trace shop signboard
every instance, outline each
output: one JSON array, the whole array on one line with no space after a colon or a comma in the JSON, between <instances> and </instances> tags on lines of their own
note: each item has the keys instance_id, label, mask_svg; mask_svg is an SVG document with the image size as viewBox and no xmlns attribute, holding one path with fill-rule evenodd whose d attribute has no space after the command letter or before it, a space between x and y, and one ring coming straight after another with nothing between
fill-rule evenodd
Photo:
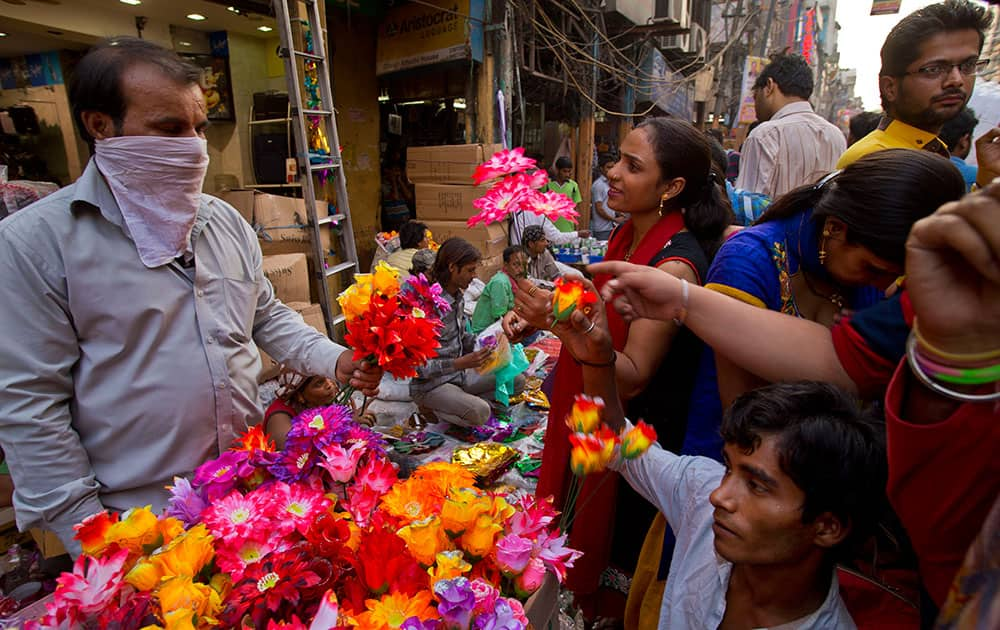
<instances>
[{"instance_id":1,"label":"shop signboard","mask_svg":"<svg viewBox=\"0 0 1000 630\"><path fill-rule=\"evenodd\" d=\"M652 49L641 66L646 78L641 80L635 90L635 102L652 102L663 111L679 118L689 121L693 119L694 81L686 78L680 73L673 70L661 52L656 49Z\"/></svg>"},{"instance_id":2,"label":"shop signboard","mask_svg":"<svg viewBox=\"0 0 1000 630\"><path fill-rule=\"evenodd\" d=\"M754 99L752 90L754 83L761 72L768 62L767 57L747 56L743 74L739 112L737 124L748 124L753 122L757 119Z\"/></svg>"},{"instance_id":3,"label":"shop signboard","mask_svg":"<svg viewBox=\"0 0 1000 630\"><path fill-rule=\"evenodd\" d=\"M58 52L53 51L37 54L33 54L5 59L0 59L0 89L9 89L55 85L64 83L60 61Z\"/></svg>"},{"instance_id":4,"label":"shop signboard","mask_svg":"<svg viewBox=\"0 0 1000 630\"><path fill-rule=\"evenodd\" d=\"M454 60L467 59L482 61L483 49L482 17L484 0L429 0L421 3L412 3L392 8L388 11L379 26L376 54L376 75L382 75L402 70Z\"/></svg>"},{"instance_id":5,"label":"shop signboard","mask_svg":"<svg viewBox=\"0 0 1000 630\"><path fill-rule=\"evenodd\" d=\"M873 0L870 15L879 15L898 14L900 10L901 0Z\"/></svg>"}]
</instances>

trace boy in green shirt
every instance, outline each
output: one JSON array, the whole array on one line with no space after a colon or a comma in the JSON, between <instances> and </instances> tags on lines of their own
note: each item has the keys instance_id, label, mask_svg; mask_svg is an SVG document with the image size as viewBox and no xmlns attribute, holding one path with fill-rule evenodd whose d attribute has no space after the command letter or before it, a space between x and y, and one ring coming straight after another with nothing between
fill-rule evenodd
<instances>
[{"instance_id":1,"label":"boy in green shirt","mask_svg":"<svg viewBox=\"0 0 1000 630\"><path fill-rule=\"evenodd\" d=\"M556 180L550 180L542 190L543 192L552 191L564 194L571 198L577 206L577 211L580 211L579 205L582 201L582 197L577 183L570 178L573 171L573 165L571 160L566 157L561 157L556 160ZM574 224L570 221L564 218L559 218L554 221L554 225L562 232L571 232L576 229Z\"/></svg>"},{"instance_id":2,"label":"boy in green shirt","mask_svg":"<svg viewBox=\"0 0 1000 630\"><path fill-rule=\"evenodd\" d=\"M473 332L477 334L498 320L514 307L514 290L516 279L525 277L527 265L527 255L524 249L517 244L506 248L503 253L503 267L486 284L478 300L472 317L471 324Z\"/></svg>"}]
</instances>

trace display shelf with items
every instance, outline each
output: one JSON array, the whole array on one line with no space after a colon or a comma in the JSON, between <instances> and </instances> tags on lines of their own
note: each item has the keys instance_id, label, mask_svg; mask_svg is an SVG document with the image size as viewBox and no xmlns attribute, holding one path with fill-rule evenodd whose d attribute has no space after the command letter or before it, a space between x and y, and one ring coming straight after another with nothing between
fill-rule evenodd
<instances>
[{"instance_id":1,"label":"display shelf with items","mask_svg":"<svg viewBox=\"0 0 1000 630\"><path fill-rule=\"evenodd\" d=\"M575 239L566 244L553 247L553 255L556 260L565 264L589 264L603 261L607 251L608 242L589 237Z\"/></svg>"}]
</instances>

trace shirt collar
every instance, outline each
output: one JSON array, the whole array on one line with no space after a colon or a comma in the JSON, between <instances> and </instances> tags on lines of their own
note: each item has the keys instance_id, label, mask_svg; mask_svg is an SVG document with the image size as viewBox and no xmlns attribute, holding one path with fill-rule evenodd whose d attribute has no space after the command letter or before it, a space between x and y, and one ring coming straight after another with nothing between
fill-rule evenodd
<instances>
[{"instance_id":1,"label":"shirt collar","mask_svg":"<svg viewBox=\"0 0 1000 630\"><path fill-rule=\"evenodd\" d=\"M908 124L897 119L894 119L887 116L883 116L879 124L878 128L888 135L901 140L917 148L924 149L931 145L935 142L944 144L936 135Z\"/></svg>"},{"instance_id":2,"label":"shirt collar","mask_svg":"<svg viewBox=\"0 0 1000 630\"><path fill-rule=\"evenodd\" d=\"M771 118L772 121L778 119L797 113L813 113L813 109L808 101L796 101L787 104L776 112Z\"/></svg>"}]
</instances>

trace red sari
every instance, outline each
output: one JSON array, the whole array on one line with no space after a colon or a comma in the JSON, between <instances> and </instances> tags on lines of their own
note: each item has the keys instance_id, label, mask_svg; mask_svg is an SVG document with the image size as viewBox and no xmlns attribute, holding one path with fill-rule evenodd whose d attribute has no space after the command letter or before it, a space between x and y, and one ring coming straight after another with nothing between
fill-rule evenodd
<instances>
[{"instance_id":1,"label":"red sari","mask_svg":"<svg viewBox=\"0 0 1000 630\"><path fill-rule=\"evenodd\" d=\"M576 502L576 511L569 539L570 546L585 553L568 572L567 587L578 595L593 593L597 590L600 576L609 563L619 475L611 470L603 473L589 475L584 482ZM556 507L562 510L572 474L569 469L570 448L568 438L569 430L563 420L569 413L575 394L583 391L582 367L563 348L556 364L549 417L536 497L554 496ZM683 218L679 212L672 212L659 220L642 239L629 259L632 264L646 265L661 251L675 234L684 228ZM609 261L623 261L633 238L634 225L629 220L613 233L605 259ZM623 351L628 337L629 326L610 305L606 305L606 316L615 351ZM599 290L610 277L597 275L593 282Z\"/></svg>"}]
</instances>

